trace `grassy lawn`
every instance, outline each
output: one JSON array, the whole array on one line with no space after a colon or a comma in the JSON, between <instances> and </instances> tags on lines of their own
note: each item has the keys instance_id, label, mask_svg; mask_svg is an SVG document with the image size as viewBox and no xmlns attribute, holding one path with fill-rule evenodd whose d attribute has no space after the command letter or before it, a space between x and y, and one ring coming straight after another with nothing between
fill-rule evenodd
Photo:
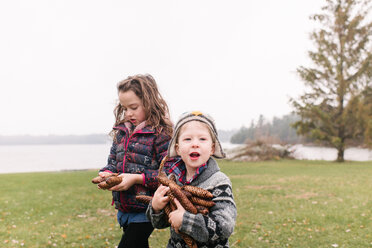
<instances>
[{"instance_id":1,"label":"grassy lawn","mask_svg":"<svg viewBox=\"0 0 372 248\"><path fill-rule=\"evenodd\" d=\"M230 239L230 247L372 247L372 162L347 162L343 164L319 161L286 161L247 163L220 161L220 168L232 179L235 200L238 208L238 216L234 233ZM111 206L111 192L99 190L89 181L98 173L94 171L77 171L73 172L0 174L0 247L115 247L120 240L121 232L116 221L115 209ZM169 236L169 229L155 230L150 238L151 248L165 247Z\"/></svg>"}]
</instances>

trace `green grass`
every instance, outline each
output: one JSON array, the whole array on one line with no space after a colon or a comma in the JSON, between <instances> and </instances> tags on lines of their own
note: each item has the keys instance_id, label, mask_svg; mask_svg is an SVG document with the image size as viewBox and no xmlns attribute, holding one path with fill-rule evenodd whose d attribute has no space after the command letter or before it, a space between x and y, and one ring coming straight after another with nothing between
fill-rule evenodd
<instances>
[{"instance_id":1,"label":"green grass","mask_svg":"<svg viewBox=\"0 0 372 248\"><path fill-rule=\"evenodd\" d=\"M283 161L246 163L238 162L219 161L221 170L229 176L233 184L234 196L238 210L238 216L234 232L230 239L230 247L372 247L372 162L347 162L342 164L333 162L284 160ZM0 174L0 247L115 247L120 240L121 232L116 221L115 209L111 206L111 194L107 191L98 190L90 181L98 173L95 171L77 171L73 172ZM151 248L165 247L169 236L169 229L155 230L150 238Z\"/></svg>"}]
</instances>

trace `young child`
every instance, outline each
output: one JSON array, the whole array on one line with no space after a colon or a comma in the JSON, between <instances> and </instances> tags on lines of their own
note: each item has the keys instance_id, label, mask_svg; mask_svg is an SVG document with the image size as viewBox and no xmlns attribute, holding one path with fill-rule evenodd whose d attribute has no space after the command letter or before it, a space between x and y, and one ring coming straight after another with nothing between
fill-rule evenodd
<instances>
[{"instance_id":1,"label":"young child","mask_svg":"<svg viewBox=\"0 0 372 248\"><path fill-rule=\"evenodd\" d=\"M119 173L122 178L121 183L109 189L112 191L113 198L113 202L118 210L117 217L118 221L124 232L118 247L149 247L148 238L154 229L145 214L148 205L137 202L135 198L136 195L152 195L156 189L158 184L157 179L158 168L163 158L167 153L167 149L172 135L172 124L169 118L169 111L166 103L160 94L156 83L153 77L149 75L136 75L119 82L117 86L119 102L114 111L115 119L115 124L111 133L114 139L108 159L108 164L100 170L99 176L105 177L110 173Z\"/></svg>"},{"instance_id":2,"label":"young child","mask_svg":"<svg viewBox=\"0 0 372 248\"><path fill-rule=\"evenodd\" d=\"M169 223L166 221L164 209L169 200L166 194L170 188L161 185L156 191L146 213L155 228L166 228L171 222L171 235L167 247L187 247L179 232L189 235L195 240L198 247L229 247L228 237L232 234L234 228L237 212L235 203L233 199L232 188L229 178L219 170L217 163L211 156L218 158L224 158L225 156L217 136L217 131L213 119L209 116L200 112L191 112L183 115L176 124L175 132L168 149L168 156L171 157L179 156L177 160L164 165L167 175L174 174L179 185L190 185L197 186L210 191L213 195L213 201L216 203L214 207L210 208L207 216L200 214L193 214L187 211L175 200L178 209L170 213L169 218Z\"/></svg>"}]
</instances>

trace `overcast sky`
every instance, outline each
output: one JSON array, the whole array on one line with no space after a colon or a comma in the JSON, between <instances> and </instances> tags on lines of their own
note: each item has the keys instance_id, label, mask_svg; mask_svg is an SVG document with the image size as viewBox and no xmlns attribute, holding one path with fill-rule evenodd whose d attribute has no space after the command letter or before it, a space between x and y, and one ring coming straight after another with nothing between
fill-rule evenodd
<instances>
[{"instance_id":1,"label":"overcast sky","mask_svg":"<svg viewBox=\"0 0 372 248\"><path fill-rule=\"evenodd\" d=\"M319 11L325 0L243 0L239 1L195 0L140 1L56 0L1 1L0 6L0 135L28 134L35 135L108 133L114 121L112 112L117 99L116 83L129 76L140 73L151 73L156 80L160 90L171 110L171 116L174 121L185 111L198 110L211 114L216 120L217 128L227 130L250 125L251 120L257 120L261 113L268 118L284 116L292 110L288 102L290 96L295 97L303 92L304 86L295 73L296 67L308 64L307 51L313 47L308 35L317 25L307 17Z\"/></svg>"}]
</instances>

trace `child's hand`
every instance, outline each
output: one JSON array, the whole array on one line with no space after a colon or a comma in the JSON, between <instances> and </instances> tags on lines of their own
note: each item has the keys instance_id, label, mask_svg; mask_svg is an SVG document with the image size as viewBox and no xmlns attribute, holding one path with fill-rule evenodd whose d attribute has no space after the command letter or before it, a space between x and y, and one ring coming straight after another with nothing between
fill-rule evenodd
<instances>
[{"instance_id":1,"label":"child's hand","mask_svg":"<svg viewBox=\"0 0 372 248\"><path fill-rule=\"evenodd\" d=\"M155 213L159 213L166 205L169 201L169 197L165 194L169 191L169 187L163 186L165 185L160 185L156 191L155 192L152 201L152 207Z\"/></svg>"},{"instance_id":2,"label":"child's hand","mask_svg":"<svg viewBox=\"0 0 372 248\"><path fill-rule=\"evenodd\" d=\"M179 228L181 227L183 219L183 216L185 212L185 210L182 205L181 205L177 199L174 199L175 205L176 203L177 208L176 210L171 212L169 215L169 221L171 225L175 230L178 234L179 232Z\"/></svg>"},{"instance_id":3,"label":"child's hand","mask_svg":"<svg viewBox=\"0 0 372 248\"><path fill-rule=\"evenodd\" d=\"M98 175L102 178L106 178L112 174L111 172L99 172L99 174Z\"/></svg>"},{"instance_id":4,"label":"child's hand","mask_svg":"<svg viewBox=\"0 0 372 248\"><path fill-rule=\"evenodd\" d=\"M101 182L105 180L107 178L113 174L110 172L100 172L99 171L98 176L102 179L96 182ZM97 188L100 189L101 189L99 185L97 183Z\"/></svg>"},{"instance_id":5,"label":"child's hand","mask_svg":"<svg viewBox=\"0 0 372 248\"><path fill-rule=\"evenodd\" d=\"M135 184L142 184L142 181L143 179L141 174L133 174L127 173L123 173L119 175L118 176L118 177L122 177L122 182L119 184L107 190L114 191L125 191Z\"/></svg>"}]
</instances>

